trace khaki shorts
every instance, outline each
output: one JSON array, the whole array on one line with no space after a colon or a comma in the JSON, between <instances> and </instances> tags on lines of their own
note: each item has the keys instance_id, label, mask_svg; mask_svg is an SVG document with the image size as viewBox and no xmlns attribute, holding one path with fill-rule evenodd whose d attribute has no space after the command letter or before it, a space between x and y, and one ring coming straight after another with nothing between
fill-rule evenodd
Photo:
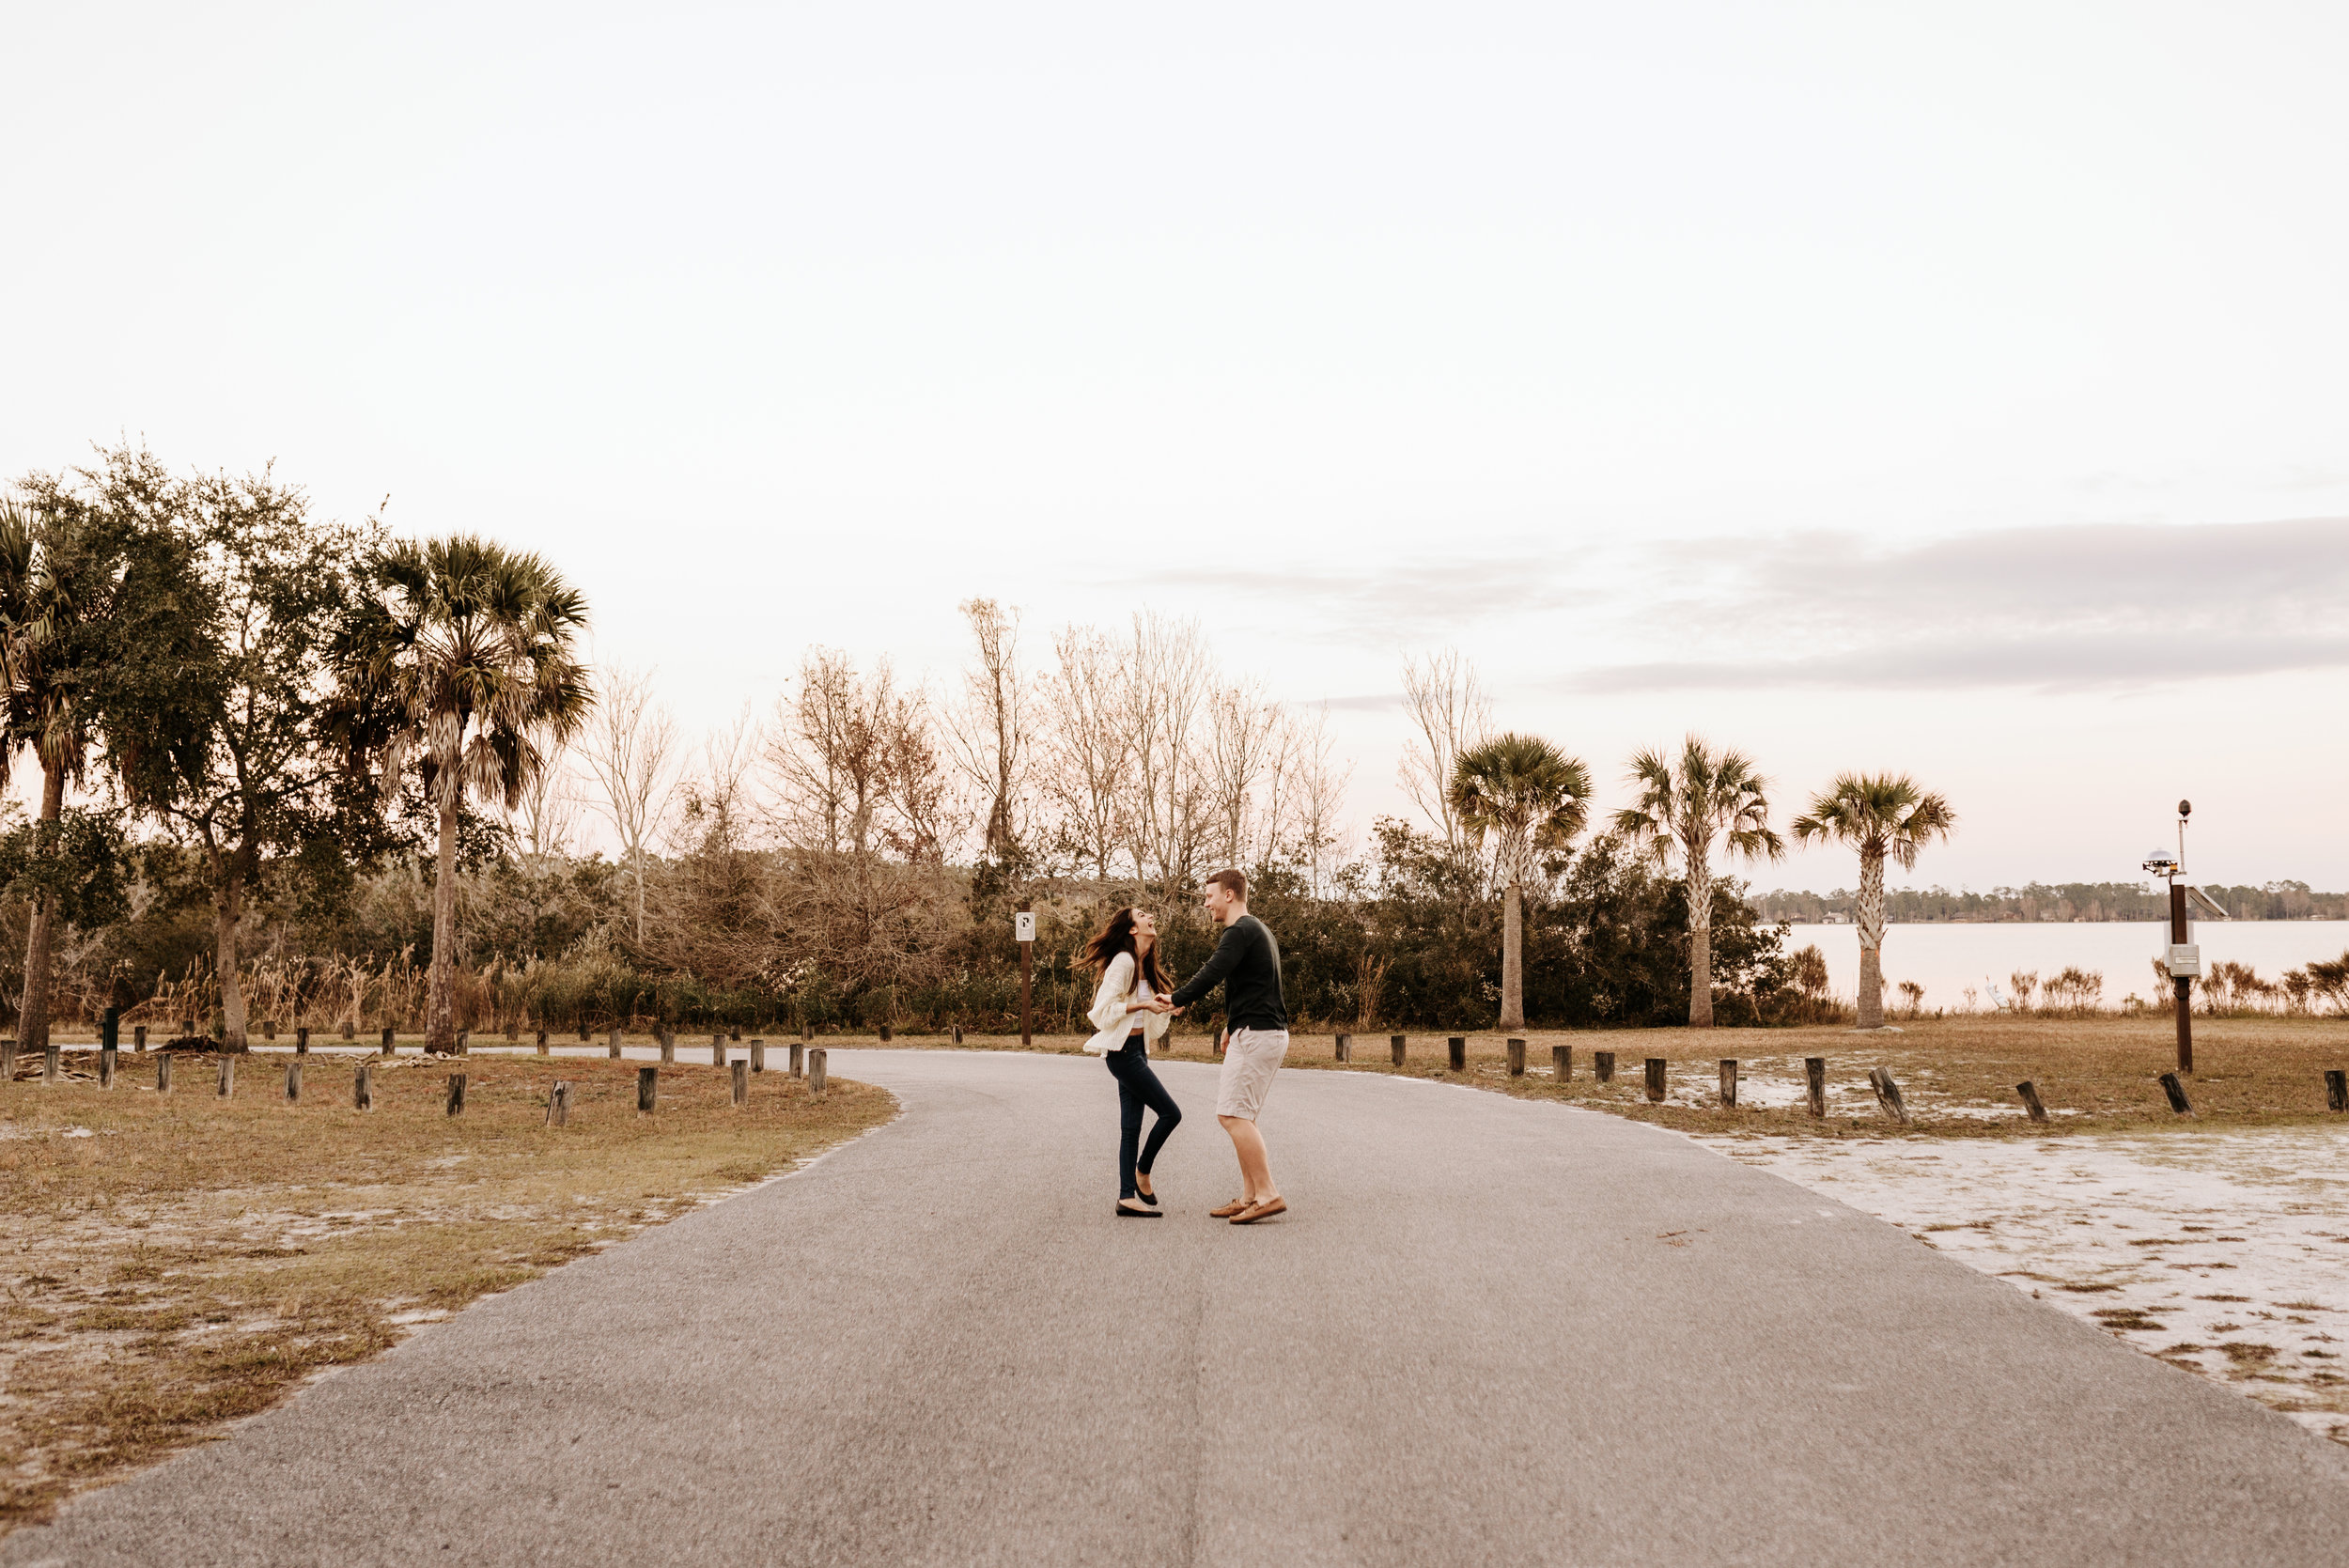
<instances>
[{"instance_id":1,"label":"khaki shorts","mask_svg":"<svg viewBox=\"0 0 2349 1568\"><path fill-rule=\"evenodd\" d=\"M1216 1115L1256 1121L1290 1044L1287 1032L1241 1029L1230 1032L1218 1084Z\"/></svg>"}]
</instances>

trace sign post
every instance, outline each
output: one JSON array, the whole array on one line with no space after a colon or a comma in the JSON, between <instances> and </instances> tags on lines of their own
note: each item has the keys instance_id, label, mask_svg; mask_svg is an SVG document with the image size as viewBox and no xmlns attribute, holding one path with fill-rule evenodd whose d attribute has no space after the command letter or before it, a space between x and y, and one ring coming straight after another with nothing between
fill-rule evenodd
<instances>
[{"instance_id":1,"label":"sign post","mask_svg":"<svg viewBox=\"0 0 2349 1568\"><path fill-rule=\"evenodd\" d=\"M1023 899L1015 917L1015 936L1020 950L1020 1027L1022 1047L1032 1044L1031 1008L1033 951L1035 935L1035 918L1027 900Z\"/></svg>"}]
</instances>

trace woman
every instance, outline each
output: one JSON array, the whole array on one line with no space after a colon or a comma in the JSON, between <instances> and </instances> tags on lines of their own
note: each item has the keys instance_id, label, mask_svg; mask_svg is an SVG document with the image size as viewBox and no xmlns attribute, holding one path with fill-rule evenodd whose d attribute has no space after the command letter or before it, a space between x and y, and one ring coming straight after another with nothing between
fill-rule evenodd
<instances>
[{"instance_id":1,"label":"woman","mask_svg":"<svg viewBox=\"0 0 2349 1568\"><path fill-rule=\"evenodd\" d=\"M1119 1086L1121 1115L1118 1216L1136 1218L1160 1218L1149 1175L1156 1157L1182 1114L1149 1065L1148 1048L1168 1027L1167 1010L1155 999L1170 986L1159 964L1155 919L1146 911L1128 907L1116 911L1088 946L1085 956L1100 974L1089 1018L1098 1030L1083 1048L1102 1053ZM1146 1143L1137 1148L1144 1106L1157 1117Z\"/></svg>"}]
</instances>

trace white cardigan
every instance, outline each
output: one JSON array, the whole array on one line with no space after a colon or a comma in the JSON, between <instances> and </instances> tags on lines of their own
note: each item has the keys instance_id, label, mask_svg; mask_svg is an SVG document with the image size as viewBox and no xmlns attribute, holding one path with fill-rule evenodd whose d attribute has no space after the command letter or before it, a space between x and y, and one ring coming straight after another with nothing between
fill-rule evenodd
<instances>
[{"instance_id":1,"label":"white cardigan","mask_svg":"<svg viewBox=\"0 0 2349 1568\"><path fill-rule=\"evenodd\" d=\"M1098 1032L1083 1045L1085 1051L1103 1054L1121 1048L1137 1025L1143 1030L1145 1053L1165 1032L1169 1020L1166 1015L1152 1011L1128 1012L1130 1006L1152 1000L1154 994L1139 981L1136 960L1130 953L1120 953L1112 959L1102 976L1087 1017Z\"/></svg>"}]
</instances>

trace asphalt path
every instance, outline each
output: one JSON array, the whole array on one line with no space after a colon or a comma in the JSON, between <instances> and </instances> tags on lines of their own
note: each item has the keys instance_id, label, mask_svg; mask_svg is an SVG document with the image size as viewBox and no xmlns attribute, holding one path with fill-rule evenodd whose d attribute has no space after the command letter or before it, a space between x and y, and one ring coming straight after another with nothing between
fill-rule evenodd
<instances>
[{"instance_id":1,"label":"asphalt path","mask_svg":"<svg viewBox=\"0 0 2349 1568\"><path fill-rule=\"evenodd\" d=\"M1114 1084L1096 1059L1004 1053L837 1051L831 1071L893 1089L905 1114L809 1166L478 1305L239 1429L0 1542L6 1563L1118 1564L1782 1563L2315 1563L2349 1560L2349 1461L2266 1409L2148 1358L1868 1218L1658 1129L1561 1107L1371 1074L1284 1071L1263 1121L1291 1214L1244 1229L1205 1216L1237 1189L1206 1065L1160 1065L1187 1117L1159 1165L1165 1220L1113 1219Z\"/></svg>"}]
</instances>

